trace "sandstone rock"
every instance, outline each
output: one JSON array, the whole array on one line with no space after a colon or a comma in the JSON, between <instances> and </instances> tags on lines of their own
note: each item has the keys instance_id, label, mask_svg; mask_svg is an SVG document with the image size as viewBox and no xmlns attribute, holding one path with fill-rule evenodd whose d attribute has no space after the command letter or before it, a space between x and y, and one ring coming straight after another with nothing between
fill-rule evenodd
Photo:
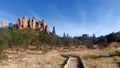
<instances>
[{"instance_id":1,"label":"sandstone rock","mask_svg":"<svg viewBox=\"0 0 120 68\"><path fill-rule=\"evenodd\" d=\"M46 23L44 19L41 21L43 25L42 25L45 30Z\"/></svg>"},{"instance_id":2,"label":"sandstone rock","mask_svg":"<svg viewBox=\"0 0 120 68\"><path fill-rule=\"evenodd\" d=\"M45 30L49 35L50 31L49 28L46 24L45 29Z\"/></svg>"},{"instance_id":3,"label":"sandstone rock","mask_svg":"<svg viewBox=\"0 0 120 68\"><path fill-rule=\"evenodd\" d=\"M21 19L20 21L20 17L17 21L17 25L19 29L22 29L23 25Z\"/></svg>"},{"instance_id":4,"label":"sandstone rock","mask_svg":"<svg viewBox=\"0 0 120 68\"><path fill-rule=\"evenodd\" d=\"M32 29L32 18L31 16L28 23L28 27Z\"/></svg>"},{"instance_id":5,"label":"sandstone rock","mask_svg":"<svg viewBox=\"0 0 120 68\"><path fill-rule=\"evenodd\" d=\"M38 28L39 30L40 26L39 21L38 23L37 21L35 26L37 30Z\"/></svg>"},{"instance_id":6,"label":"sandstone rock","mask_svg":"<svg viewBox=\"0 0 120 68\"><path fill-rule=\"evenodd\" d=\"M32 29L33 29L37 28L35 27L36 23L36 19L37 18L33 17L32 22Z\"/></svg>"},{"instance_id":7,"label":"sandstone rock","mask_svg":"<svg viewBox=\"0 0 120 68\"><path fill-rule=\"evenodd\" d=\"M46 23L44 19L42 19L42 20L37 22L36 19L36 17L31 18L33 17L31 17L28 21L27 19L28 18L24 16L21 20L19 17L15 25L16 26L17 24L18 29L23 29L30 28L34 30L35 29L37 29L41 31L41 32L44 31L45 31L49 34L50 34L50 30L48 26L47 24L46 26ZM5 20L2 20L1 22L1 26L2 28L6 27L6 23ZM55 34L55 28L54 26L53 31Z\"/></svg>"},{"instance_id":8,"label":"sandstone rock","mask_svg":"<svg viewBox=\"0 0 120 68\"><path fill-rule=\"evenodd\" d=\"M39 24L40 24L40 31L45 31L45 28L46 24L44 19L42 20L41 20Z\"/></svg>"},{"instance_id":9,"label":"sandstone rock","mask_svg":"<svg viewBox=\"0 0 120 68\"><path fill-rule=\"evenodd\" d=\"M6 22L7 21L3 20L1 22L1 27L4 28L6 27Z\"/></svg>"},{"instance_id":10,"label":"sandstone rock","mask_svg":"<svg viewBox=\"0 0 120 68\"><path fill-rule=\"evenodd\" d=\"M28 18L24 16L22 20L23 26L23 28L27 28L28 24L27 19Z\"/></svg>"}]
</instances>

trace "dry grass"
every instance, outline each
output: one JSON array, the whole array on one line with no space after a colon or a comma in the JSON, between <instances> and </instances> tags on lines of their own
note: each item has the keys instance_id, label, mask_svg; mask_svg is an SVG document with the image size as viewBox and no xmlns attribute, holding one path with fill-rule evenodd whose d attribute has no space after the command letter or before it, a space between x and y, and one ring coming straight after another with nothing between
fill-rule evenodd
<instances>
[{"instance_id":1,"label":"dry grass","mask_svg":"<svg viewBox=\"0 0 120 68\"><path fill-rule=\"evenodd\" d=\"M68 48L64 49L52 50L48 52L43 54L41 51L33 51L19 52L19 54L14 53L14 51L10 53L8 53L9 57L8 61L0 61L0 68L61 68L62 66L62 65L66 59L67 58L65 58L60 55L75 55L80 56L85 67L86 68L120 68L120 56L116 54L120 53L120 47L114 48L114 46L111 47L109 47L105 49L99 50L101 49L93 49L95 50L89 49L84 49L76 48L66 49ZM116 53L117 52L119 53Z\"/></svg>"},{"instance_id":2,"label":"dry grass","mask_svg":"<svg viewBox=\"0 0 120 68\"><path fill-rule=\"evenodd\" d=\"M80 56L85 67L86 68L120 68L120 47L115 48L113 45L112 47L110 47L103 49L97 49L91 50L93 49L85 49L79 50L81 49L77 50L79 49L72 49L72 51L64 52L62 53L64 54L71 55L75 55ZM119 56L118 54L119 52Z\"/></svg>"},{"instance_id":3,"label":"dry grass","mask_svg":"<svg viewBox=\"0 0 120 68\"><path fill-rule=\"evenodd\" d=\"M86 50L82 52L80 52L80 55L85 66L85 68L119 68L118 64L118 60L120 63L120 59L117 59L117 62L114 57L115 54L113 53L116 52L117 49L109 49L111 50L107 49L103 49L105 50ZM114 55L111 56L111 54L114 54ZM120 57L120 56L116 56L119 57Z\"/></svg>"},{"instance_id":4,"label":"dry grass","mask_svg":"<svg viewBox=\"0 0 120 68\"><path fill-rule=\"evenodd\" d=\"M31 52L23 53L19 53L18 55L14 54L9 55L10 59L7 61L2 61L1 65L0 63L0 68L61 68L62 65L65 60L65 58L60 56L58 52L57 54L56 51L52 51L45 54L40 54L39 51L35 51L37 52L33 52L29 53ZM34 53L36 54L33 54ZM5 64L7 65L4 65Z\"/></svg>"}]
</instances>

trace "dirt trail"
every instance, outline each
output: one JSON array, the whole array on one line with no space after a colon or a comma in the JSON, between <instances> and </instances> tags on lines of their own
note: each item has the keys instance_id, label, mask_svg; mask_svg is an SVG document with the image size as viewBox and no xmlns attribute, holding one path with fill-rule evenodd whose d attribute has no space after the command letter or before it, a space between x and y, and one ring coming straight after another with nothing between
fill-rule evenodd
<instances>
[{"instance_id":1,"label":"dirt trail","mask_svg":"<svg viewBox=\"0 0 120 68\"><path fill-rule=\"evenodd\" d=\"M79 57L76 57L70 56L68 60L67 61L67 62L64 67L65 68L84 68L84 67Z\"/></svg>"}]
</instances>

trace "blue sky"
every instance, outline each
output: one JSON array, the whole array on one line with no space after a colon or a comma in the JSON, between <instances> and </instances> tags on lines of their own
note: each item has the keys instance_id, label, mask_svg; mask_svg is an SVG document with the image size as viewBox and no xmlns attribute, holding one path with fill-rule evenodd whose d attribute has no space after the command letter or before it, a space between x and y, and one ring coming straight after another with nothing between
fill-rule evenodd
<instances>
[{"instance_id":1,"label":"blue sky","mask_svg":"<svg viewBox=\"0 0 120 68\"><path fill-rule=\"evenodd\" d=\"M51 30L54 25L56 28L56 33L61 36L63 35L63 32L67 33L71 36L79 36L85 33L90 34L88 35L96 34L96 36L104 35L108 34L112 32L115 32L120 31L120 0L0 0L0 20L1 20L5 19L7 22L8 24L9 22L16 23L17 18L21 18L24 16L31 17L36 16L37 20L45 19L47 24L48 24Z\"/></svg>"}]
</instances>

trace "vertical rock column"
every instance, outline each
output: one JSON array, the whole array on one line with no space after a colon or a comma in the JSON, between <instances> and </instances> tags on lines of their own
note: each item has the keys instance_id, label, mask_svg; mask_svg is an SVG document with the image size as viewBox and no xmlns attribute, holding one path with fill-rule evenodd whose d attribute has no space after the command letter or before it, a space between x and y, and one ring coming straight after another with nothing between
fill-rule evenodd
<instances>
[{"instance_id":1,"label":"vertical rock column","mask_svg":"<svg viewBox=\"0 0 120 68\"><path fill-rule=\"evenodd\" d=\"M42 25L43 29L44 31L45 29L46 23L44 19L42 20L43 26Z\"/></svg>"},{"instance_id":2,"label":"vertical rock column","mask_svg":"<svg viewBox=\"0 0 120 68\"><path fill-rule=\"evenodd\" d=\"M17 21L17 25L19 29L22 29L23 25L21 20L19 18Z\"/></svg>"},{"instance_id":3,"label":"vertical rock column","mask_svg":"<svg viewBox=\"0 0 120 68\"><path fill-rule=\"evenodd\" d=\"M22 20L23 26L23 28L27 28L28 24L27 22L27 18L25 17L24 16Z\"/></svg>"},{"instance_id":4,"label":"vertical rock column","mask_svg":"<svg viewBox=\"0 0 120 68\"><path fill-rule=\"evenodd\" d=\"M46 24L45 29L45 30L49 35L50 31L49 28Z\"/></svg>"},{"instance_id":5,"label":"vertical rock column","mask_svg":"<svg viewBox=\"0 0 120 68\"><path fill-rule=\"evenodd\" d=\"M1 26L2 28L6 28L6 21L4 20L1 21Z\"/></svg>"},{"instance_id":6,"label":"vertical rock column","mask_svg":"<svg viewBox=\"0 0 120 68\"><path fill-rule=\"evenodd\" d=\"M56 35L55 28L54 26L53 29L52 34L55 35Z\"/></svg>"},{"instance_id":7,"label":"vertical rock column","mask_svg":"<svg viewBox=\"0 0 120 68\"><path fill-rule=\"evenodd\" d=\"M46 24L44 19L40 21L40 31L45 31L45 25L46 27L45 23Z\"/></svg>"},{"instance_id":8,"label":"vertical rock column","mask_svg":"<svg viewBox=\"0 0 120 68\"><path fill-rule=\"evenodd\" d=\"M32 29L32 18L31 16L28 23L28 27Z\"/></svg>"},{"instance_id":9,"label":"vertical rock column","mask_svg":"<svg viewBox=\"0 0 120 68\"><path fill-rule=\"evenodd\" d=\"M37 18L33 17L32 22L32 28L33 30L37 27L35 27L36 23L36 19Z\"/></svg>"}]
</instances>

